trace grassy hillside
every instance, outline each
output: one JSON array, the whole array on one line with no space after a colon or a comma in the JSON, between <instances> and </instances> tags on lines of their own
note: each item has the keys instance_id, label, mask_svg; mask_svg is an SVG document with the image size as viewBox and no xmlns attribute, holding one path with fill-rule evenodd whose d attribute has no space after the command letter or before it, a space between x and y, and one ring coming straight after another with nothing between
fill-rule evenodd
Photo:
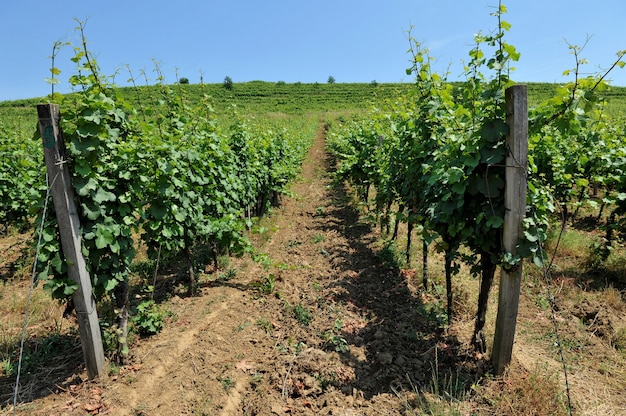
<instances>
[{"instance_id":1,"label":"grassy hillside","mask_svg":"<svg viewBox=\"0 0 626 416\"><path fill-rule=\"evenodd\" d=\"M212 98L218 112L226 111L234 105L243 111L251 113L281 112L289 114L306 112L354 110L363 110L372 105L381 105L386 101L411 90L413 84L407 83L338 83L334 84L276 83L260 81L252 81L244 83L234 83L232 89L227 89L221 84L205 84L175 85L174 90L183 94L192 102L197 101L205 94ZM10 101L0 101L0 120L10 116L35 114L33 109L37 103L46 100L43 97ZM160 86L120 87L120 91L130 102L138 102L145 106L152 104ZM552 96L560 84L550 83L529 83L529 102L531 107ZM611 112L617 114L626 112L626 87L612 87L606 94Z\"/></svg>"},{"instance_id":2,"label":"grassy hillside","mask_svg":"<svg viewBox=\"0 0 626 416\"><path fill-rule=\"evenodd\" d=\"M175 85L171 86L176 93L180 93L191 103L199 101L204 95L210 96L216 115L231 115L234 111L243 116L277 113L290 115L323 112L347 112L352 113L366 111L375 106L384 107L386 102L411 90L413 84L387 83L339 83L333 84L275 83L260 81L254 81L243 83L234 83L232 89L227 89L221 84L207 84ZM12 132L18 140L30 137L37 127L36 104L45 101L44 97L0 102L0 128ZM145 108L157 106L160 86L122 87L119 92L131 102ZM607 114L621 118L626 117L626 87L613 87L606 93L608 105ZM554 95L559 84L547 83L529 83L529 106L532 107Z\"/></svg>"}]
</instances>

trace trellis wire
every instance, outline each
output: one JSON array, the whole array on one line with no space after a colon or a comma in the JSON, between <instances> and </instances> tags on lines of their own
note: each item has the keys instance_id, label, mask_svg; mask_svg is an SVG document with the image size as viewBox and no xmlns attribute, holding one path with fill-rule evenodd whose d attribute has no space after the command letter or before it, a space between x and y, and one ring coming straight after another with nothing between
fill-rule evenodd
<instances>
[{"instance_id":1,"label":"trellis wire","mask_svg":"<svg viewBox=\"0 0 626 416\"><path fill-rule=\"evenodd\" d=\"M41 246L41 242L45 221L50 193L52 186L58 177L58 173L57 173L47 189L42 216L34 261L31 276L31 280L27 300L24 321L21 334L19 356L13 400L13 414L16 415L17 409L17 399L19 392L19 384L20 380L22 363L24 346L26 334L26 330L30 311L30 306L35 280L35 275L38 261L39 251Z\"/></svg>"},{"instance_id":2,"label":"trellis wire","mask_svg":"<svg viewBox=\"0 0 626 416\"><path fill-rule=\"evenodd\" d=\"M565 218L561 222L561 228L548 267L542 257L542 272L546 287L549 302L551 310L551 318L554 328L557 349L561 363L563 368L565 388L566 392L568 413L572 416L573 414L568 376L567 365L564 356L559 331L558 323L556 319L556 302L552 293L549 275L549 270L552 268L556 255L565 227ZM540 253L544 253L544 247L540 239L538 239L539 251ZM530 209L533 217L536 217L535 207L531 204ZM539 234L538 226L535 221L536 234ZM519 166L516 159L515 163Z\"/></svg>"},{"instance_id":3,"label":"trellis wire","mask_svg":"<svg viewBox=\"0 0 626 416\"><path fill-rule=\"evenodd\" d=\"M162 244L159 245L159 246L156 263L153 275L153 279L152 290L150 294L151 301L152 300L154 299L154 293L156 288L156 284L159 265L160 258L161 256Z\"/></svg>"},{"instance_id":4,"label":"trellis wire","mask_svg":"<svg viewBox=\"0 0 626 416\"><path fill-rule=\"evenodd\" d=\"M556 301L553 295L550 282L549 274L555 258L565 227L565 222L562 220L561 228L554 249L551 259L548 266L542 260L542 272L546 287L549 302L551 310L551 319L553 324L557 349L561 363L563 368L565 389L566 391L568 414L572 416L573 414L567 366L564 356L558 324L556 317ZM538 241L540 253L544 253L544 248L540 238ZM533 214L534 216L534 207L531 207Z\"/></svg>"}]
</instances>

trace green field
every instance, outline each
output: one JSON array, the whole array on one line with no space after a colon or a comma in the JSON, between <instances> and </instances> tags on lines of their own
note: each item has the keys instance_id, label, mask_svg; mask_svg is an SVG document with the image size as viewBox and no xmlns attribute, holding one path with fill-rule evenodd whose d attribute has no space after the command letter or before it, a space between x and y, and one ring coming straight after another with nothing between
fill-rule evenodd
<instances>
[{"instance_id":1,"label":"green field","mask_svg":"<svg viewBox=\"0 0 626 416\"><path fill-rule=\"evenodd\" d=\"M273 113L300 114L310 112L339 112L344 111L357 112L367 110L374 106L384 106L386 100L393 100L400 95L404 95L413 88L413 84L387 83L352 83L318 84L298 83L290 84L253 81L244 83L234 83L232 90L228 90L221 84L210 84L174 85L174 89L185 96L191 102L198 102L204 94L211 97L215 111L219 114L230 113L234 105L243 114L262 114ZM0 102L0 122L17 127L20 131L23 124L35 123L36 113L35 107L38 102L46 101L44 97ZM150 105L159 86L129 87L120 88L120 93L132 102ZM613 87L605 93L607 100L609 113L622 116L626 113L626 87ZM529 83L529 106L532 107L554 95L559 84L545 83Z\"/></svg>"}]
</instances>

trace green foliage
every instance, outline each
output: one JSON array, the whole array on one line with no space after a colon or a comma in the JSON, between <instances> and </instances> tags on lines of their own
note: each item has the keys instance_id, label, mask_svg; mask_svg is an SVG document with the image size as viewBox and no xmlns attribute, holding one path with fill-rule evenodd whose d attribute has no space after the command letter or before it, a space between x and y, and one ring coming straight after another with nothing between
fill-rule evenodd
<instances>
[{"instance_id":1,"label":"green foliage","mask_svg":"<svg viewBox=\"0 0 626 416\"><path fill-rule=\"evenodd\" d=\"M465 69L466 82L450 84L443 75L432 72L430 52L411 37L412 64L406 73L415 77L414 87L410 94L389 105L387 112L377 111L367 117L332 131L329 147L339 161L338 173L341 179L348 179L355 185L362 199L369 208L370 187L375 189L374 205L377 217L388 223L390 217L407 222L410 230L417 229L425 245L435 241L437 250L445 253L446 290L448 303L447 315L448 323L452 317L452 278L460 269L459 261L467 263L475 275L481 273L484 281L491 282L497 264L506 259L509 266L518 260L503 253L502 238L505 211L504 198L506 145L505 139L508 132L505 90L513 84L509 75L511 65L520 58L514 47L506 42L505 35L510 25L501 18L507 9L502 5L492 14L497 20L496 30L489 34L477 33ZM538 240L528 243L527 253L540 252ZM478 316L486 309L486 294L481 293ZM387 245L384 254L398 263L398 256L388 250L394 245ZM479 336L481 325L477 320L475 336ZM534 224L544 224L540 217Z\"/></svg>"},{"instance_id":2,"label":"green foliage","mask_svg":"<svg viewBox=\"0 0 626 416\"><path fill-rule=\"evenodd\" d=\"M609 117L606 110L609 87L605 80L607 72L583 78L580 68L585 61L579 56L581 49L574 46L569 47L575 58L574 81L558 88L529 112L529 147L527 207L523 224L523 236L519 239L515 253L505 252L502 242L505 212L504 191L508 149L505 140L508 131L505 92L513 83L509 74L520 55L504 38L511 26L502 19L507 9L501 4L493 15L497 20L496 30L487 34L478 33L468 54L464 82L448 83L445 74L434 73L430 65L433 59L417 40L411 39L412 66L406 72L415 77L414 88L410 93L367 115L331 125L328 147L338 160L337 178L351 182L366 209L372 209L383 225L391 218L409 223L409 231L415 228L426 245L435 241L437 250L445 253L448 309L446 314L424 308L423 313L437 320L452 317L452 276L460 270L460 262L466 263L474 275L480 274L484 282L490 282L498 265L506 269L516 268L524 258L530 258L540 267L546 260L544 244L558 207L563 223L575 217L580 207L590 203L611 209L605 225L606 235L601 246L594 248L593 266L608 258L615 232L626 224L625 124L622 118ZM478 341L485 314L488 286L482 285L474 342L478 349L485 343ZM387 261L398 258L390 242L381 253ZM619 53L611 69L622 66L623 53Z\"/></svg>"},{"instance_id":3,"label":"green foliage","mask_svg":"<svg viewBox=\"0 0 626 416\"><path fill-rule=\"evenodd\" d=\"M223 87L227 90L229 91L233 89L233 80L228 76L227 75L224 79L223 83Z\"/></svg>"},{"instance_id":4,"label":"green foliage","mask_svg":"<svg viewBox=\"0 0 626 416\"><path fill-rule=\"evenodd\" d=\"M179 80L179 84L184 85L189 84L189 79L185 77L181 77Z\"/></svg>"},{"instance_id":5,"label":"green foliage","mask_svg":"<svg viewBox=\"0 0 626 416\"><path fill-rule=\"evenodd\" d=\"M270 274L259 279L251 282L249 286L256 288L261 294L268 295L274 292L276 285L276 281L274 275L270 273Z\"/></svg>"},{"instance_id":6,"label":"green foliage","mask_svg":"<svg viewBox=\"0 0 626 416\"><path fill-rule=\"evenodd\" d=\"M349 351L349 346L347 340L341 336L341 332L343 327L343 321L339 318L337 318L334 325L332 330L324 331L322 337L325 342L325 349L338 352L345 352Z\"/></svg>"},{"instance_id":7,"label":"green foliage","mask_svg":"<svg viewBox=\"0 0 626 416\"><path fill-rule=\"evenodd\" d=\"M75 48L75 56L72 60L81 67L87 68L89 72L80 72L70 78L72 85L82 89L82 93L73 95L71 100L65 100L61 123L63 127L74 191L77 198L82 231L83 254L86 258L91 276L94 293L98 299L113 291L120 282L127 280L130 266L135 254L132 232L138 211L137 197L142 185L141 181L134 179L132 159L135 153L136 126L130 121L129 114L134 111L105 84L101 84L97 65L88 52L80 48ZM66 266L58 240L58 228L54 219L54 212L50 208L43 235L44 246L39 250L39 279L46 281L45 286L52 291L53 297L66 298L78 287L66 276Z\"/></svg>"},{"instance_id":8,"label":"green foliage","mask_svg":"<svg viewBox=\"0 0 626 416\"><path fill-rule=\"evenodd\" d=\"M255 322L255 325L262 329L266 334L270 334L273 328L273 323L272 325L271 321L266 318L262 317Z\"/></svg>"},{"instance_id":9,"label":"green foliage","mask_svg":"<svg viewBox=\"0 0 626 416\"><path fill-rule=\"evenodd\" d=\"M241 121L225 126L218 126L208 96L191 106L182 84L176 91L163 84L153 90L156 94L133 107L101 74L96 62L86 48L84 38L71 60L77 65L77 73L69 79L77 92L66 97L54 96L63 103L61 125L64 132L70 170L81 223L83 250L92 280L94 294L99 302L114 300L118 323L101 322L111 346L118 337L122 356L127 352L126 335L119 331L125 327L130 268L135 255L137 234L148 248L148 262L154 262L158 256L165 261L181 256L188 261L191 293L195 287L194 271L202 257L196 254L210 252L215 262L222 253L241 253L249 249L249 244L243 233L252 220L245 213L262 214L286 192L289 181L295 178L313 137L310 129L293 122L293 127L277 122L250 124ZM38 276L55 298L69 298L78 286L66 276L67 265L60 247L54 213L51 209L44 220L43 243L39 253ZM135 315L131 320L142 335L157 333L163 325L164 312L152 301L143 301L133 311ZM41 188L30 183L31 191L23 194L36 201L40 198ZM270 294L275 288L271 274L261 289ZM21 208L29 208L33 203L20 203Z\"/></svg>"},{"instance_id":10,"label":"green foliage","mask_svg":"<svg viewBox=\"0 0 626 416\"><path fill-rule=\"evenodd\" d=\"M168 313L161 308L154 300L144 300L137 305L134 315L131 320L137 329L137 331L140 335L145 336L153 335L158 333L163 329L165 318L167 317Z\"/></svg>"},{"instance_id":11,"label":"green foliage","mask_svg":"<svg viewBox=\"0 0 626 416\"><path fill-rule=\"evenodd\" d=\"M396 218L417 225L423 239L428 242L438 240L438 246L453 259L467 261L477 273L479 258L489 256L493 262L513 266L523 257L531 257L540 265L545 257L540 248L555 207L552 198L556 198L565 210L575 196L577 207L588 199L590 185L598 185L609 192L607 202L618 203L624 171L624 123L607 123L601 92L609 90L603 80L604 74L583 79L576 76L575 82L557 90L555 95L531 112L529 153L528 214L524 222L524 238L520 243L517 257L502 253L501 240L504 215L504 163L506 152L504 140L508 131L504 95L505 89L513 84L508 71L521 54L504 39L510 25L502 19L507 9L502 5L493 15L498 23L495 33L476 35L465 70L466 82L448 83L444 76L433 72L430 64L433 60L419 42L412 39L411 50L413 64L406 72L415 76L413 92L392 102L385 111L377 111L362 118L332 126L329 139L329 148L339 161L338 177L352 182L365 204L373 202L378 215L389 216L389 210L397 206ZM459 256L458 251L462 245L470 249L469 255ZM370 188L375 188L375 199L369 202ZM571 47L577 58L580 49ZM580 63L577 59L576 75Z\"/></svg>"},{"instance_id":12,"label":"green foliage","mask_svg":"<svg viewBox=\"0 0 626 416\"><path fill-rule=\"evenodd\" d=\"M308 326L313 319L313 315L311 311L307 308L300 303L292 308L293 314L296 319L300 324L304 326Z\"/></svg>"},{"instance_id":13,"label":"green foliage","mask_svg":"<svg viewBox=\"0 0 626 416\"><path fill-rule=\"evenodd\" d=\"M221 384L224 390L228 391L228 390L232 389L235 385L235 381L233 380L229 377L224 377L218 376L217 379Z\"/></svg>"},{"instance_id":14,"label":"green foliage","mask_svg":"<svg viewBox=\"0 0 626 416\"><path fill-rule=\"evenodd\" d=\"M219 280L224 281L229 281L235 278L237 273L237 269L229 268L224 272L219 274Z\"/></svg>"},{"instance_id":15,"label":"green foliage","mask_svg":"<svg viewBox=\"0 0 626 416\"><path fill-rule=\"evenodd\" d=\"M334 77L332 75L328 77L327 82L329 84L335 84L336 81Z\"/></svg>"},{"instance_id":16,"label":"green foliage","mask_svg":"<svg viewBox=\"0 0 626 416\"><path fill-rule=\"evenodd\" d=\"M27 229L30 225L30 219L39 201L45 193L45 168L42 164L43 154L41 144L33 139L24 140L20 137L23 127L11 123L7 123L0 119L0 198L3 202L0 206L0 224L5 226L12 225L22 229Z\"/></svg>"}]
</instances>

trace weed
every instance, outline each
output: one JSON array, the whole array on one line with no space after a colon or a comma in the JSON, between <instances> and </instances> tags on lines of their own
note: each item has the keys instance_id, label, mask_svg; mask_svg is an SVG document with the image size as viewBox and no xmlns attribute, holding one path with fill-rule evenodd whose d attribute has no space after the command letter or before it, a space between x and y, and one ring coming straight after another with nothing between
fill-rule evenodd
<instances>
[{"instance_id":1,"label":"weed","mask_svg":"<svg viewBox=\"0 0 626 416\"><path fill-rule=\"evenodd\" d=\"M421 387L416 386L411 377L407 374L407 381L411 388L410 394L415 396L416 400L408 400L406 397L406 392L401 391L401 387L391 385L392 390L397 397L404 400L404 407L408 415L451 415L455 416L465 414L461 408L462 402L468 398L467 388L469 383L461 379L458 373L456 374L448 373L442 374L439 369L438 357L435 353L435 360L431 367L431 378L430 382L427 386Z\"/></svg>"},{"instance_id":2,"label":"weed","mask_svg":"<svg viewBox=\"0 0 626 416\"><path fill-rule=\"evenodd\" d=\"M143 404L139 404L134 410L134 414L137 416L142 416L147 415L146 411L150 409L150 406L148 404L142 403Z\"/></svg>"},{"instance_id":3,"label":"weed","mask_svg":"<svg viewBox=\"0 0 626 416\"><path fill-rule=\"evenodd\" d=\"M267 271L272 264L272 261L268 254L264 253L253 253L252 256L254 261L262 265L266 271Z\"/></svg>"},{"instance_id":4,"label":"weed","mask_svg":"<svg viewBox=\"0 0 626 416\"><path fill-rule=\"evenodd\" d=\"M133 262L130 266L131 273L135 274L143 279L147 279L153 275L156 267L156 260L141 260Z\"/></svg>"},{"instance_id":5,"label":"weed","mask_svg":"<svg viewBox=\"0 0 626 416\"><path fill-rule=\"evenodd\" d=\"M296 356L300 355L306 346L305 342L295 340L290 336L286 344L280 344L275 347L282 353L288 354L290 353Z\"/></svg>"},{"instance_id":6,"label":"weed","mask_svg":"<svg viewBox=\"0 0 626 416\"><path fill-rule=\"evenodd\" d=\"M229 255L219 255L217 259L217 263L218 269L223 269L228 267L230 263L230 259Z\"/></svg>"},{"instance_id":7,"label":"weed","mask_svg":"<svg viewBox=\"0 0 626 416\"><path fill-rule=\"evenodd\" d=\"M109 376L114 376L119 375L121 370L120 366L116 363L115 362L111 362L109 365Z\"/></svg>"},{"instance_id":8,"label":"weed","mask_svg":"<svg viewBox=\"0 0 626 416\"><path fill-rule=\"evenodd\" d=\"M626 327L624 327L617 331L614 335L612 341L613 346L619 351L626 352Z\"/></svg>"},{"instance_id":9,"label":"weed","mask_svg":"<svg viewBox=\"0 0 626 416\"><path fill-rule=\"evenodd\" d=\"M301 241L295 240L289 240L286 245L286 250L288 251L295 247L299 246L303 243Z\"/></svg>"},{"instance_id":10,"label":"weed","mask_svg":"<svg viewBox=\"0 0 626 416\"><path fill-rule=\"evenodd\" d=\"M418 313L429 321L434 322L440 327L447 325L448 321L447 309L444 300L443 289L441 285L437 285L434 287L435 295L432 302L423 302L418 304L417 309Z\"/></svg>"},{"instance_id":11,"label":"weed","mask_svg":"<svg viewBox=\"0 0 626 416\"><path fill-rule=\"evenodd\" d=\"M140 335L145 336L153 335L159 333L163 328L165 319L169 312L163 310L161 307L152 300L143 300L136 308L134 316L131 318L131 322L137 327Z\"/></svg>"},{"instance_id":12,"label":"weed","mask_svg":"<svg viewBox=\"0 0 626 416\"><path fill-rule=\"evenodd\" d=\"M395 241L391 240L386 242L380 252L380 256L385 266L395 268L403 268L403 259L404 257L401 252L399 252L396 246Z\"/></svg>"},{"instance_id":13,"label":"weed","mask_svg":"<svg viewBox=\"0 0 626 416\"><path fill-rule=\"evenodd\" d=\"M255 234L265 234L268 230L266 227L262 226L256 226L252 229L252 233Z\"/></svg>"},{"instance_id":14,"label":"weed","mask_svg":"<svg viewBox=\"0 0 626 416\"><path fill-rule=\"evenodd\" d=\"M300 303L293 308L293 314L296 319L301 325L308 326L313 319L313 315L311 311L302 305L302 303Z\"/></svg>"},{"instance_id":15,"label":"weed","mask_svg":"<svg viewBox=\"0 0 626 416\"><path fill-rule=\"evenodd\" d=\"M47 337L34 339L28 342L23 352L22 361L22 373L34 373L40 368L44 368L54 361L58 361L61 356L67 358L71 356L78 356L81 350L80 339L76 334L72 335L65 335L58 333L54 333ZM0 363L5 374L15 373L17 358L14 361L10 356L3 359Z\"/></svg>"},{"instance_id":16,"label":"weed","mask_svg":"<svg viewBox=\"0 0 626 416\"><path fill-rule=\"evenodd\" d=\"M6 377L11 377L14 373L14 369L13 364L10 359L6 358L1 361L0 365L3 371L3 375Z\"/></svg>"},{"instance_id":17,"label":"weed","mask_svg":"<svg viewBox=\"0 0 626 416\"><path fill-rule=\"evenodd\" d=\"M316 373L312 376L314 376L323 392L325 392L328 388L328 387L333 385L337 383L338 379L337 375L335 372L331 372L328 374Z\"/></svg>"},{"instance_id":18,"label":"weed","mask_svg":"<svg viewBox=\"0 0 626 416\"><path fill-rule=\"evenodd\" d=\"M222 281L229 281L235 278L237 274L237 269L231 268L230 268L226 270L226 271L219 274L218 279Z\"/></svg>"},{"instance_id":19,"label":"weed","mask_svg":"<svg viewBox=\"0 0 626 416\"><path fill-rule=\"evenodd\" d=\"M325 342L325 348L328 350L333 350L337 352L341 352L341 353L349 351L348 343L346 339L338 335L328 331L324 331L323 338Z\"/></svg>"},{"instance_id":20,"label":"weed","mask_svg":"<svg viewBox=\"0 0 626 416\"><path fill-rule=\"evenodd\" d=\"M324 339L326 350L333 350L337 352L347 352L349 349L348 343L346 339L340 336L343 326L343 322L341 318L337 318L335 322L332 330L328 330L323 332L322 337Z\"/></svg>"},{"instance_id":21,"label":"weed","mask_svg":"<svg viewBox=\"0 0 626 416\"><path fill-rule=\"evenodd\" d=\"M237 325L233 330L233 333L241 332L242 331L250 325L248 322Z\"/></svg>"},{"instance_id":22,"label":"weed","mask_svg":"<svg viewBox=\"0 0 626 416\"><path fill-rule=\"evenodd\" d=\"M262 329L266 334L270 334L273 329L273 324L266 318L260 318L260 319L256 321L255 325Z\"/></svg>"},{"instance_id":23,"label":"weed","mask_svg":"<svg viewBox=\"0 0 626 416\"><path fill-rule=\"evenodd\" d=\"M491 380L483 386L476 389L475 393L483 399L489 406L489 414L508 415L522 415L526 414L545 415L567 415L566 400L557 374L550 371L546 368L538 366L530 371L523 369L510 369L505 376L505 380Z\"/></svg>"},{"instance_id":24,"label":"weed","mask_svg":"<svg viewBox=\"0 0 626 416\"><path fill-rule=\"evenodd\" d=\"M315 244L317 244L324 241L325 240L325 236L323 234L319 233L312 237L312 242Z\"/></svg>"},{"instance_id":25,"label":"weed","mask_svg":"<svg viewBox=\"0 0 626 416\"><path fill-rule=\"evenodd\" d=\"M249 285L258 289L259 292L265 295L268 295L274 292L276 283L274 275L270 273L268 276L264 276L260 279L252 281Z\"/></svg>"},{"instance_id":26,"label":"weed","mask_svg":"<svg viewBox=\"0 0 626 416\"><path fill-rule=\"evenodd\" d=\"M256 370L252 376L250 383L253 388L255 388L259 386L263 381L264 379L264 375L259 373Z\"/></svg>"},{"instance_id":27,"label":"weed","mask_svg":"<svg viewBox=\"0 0 626 416\"><path fill-rule=\"evenodd\" d=\"M539 294L535 299L535 304L540 307L543 311L546 311L551 309L551 304L549 300L545 295L541 294Z\"/></svg>"},{"instance_id":28,"label":"weed","mask_svg":"<svg viewBox=\"0 0 626 416\"><path fill-rule=\"evenodd\" d=\"M224 377L218 376L217 379L221 384L224 390L228 391L229 390L235 386L235 381L234 381L229 377Z\"/></svg>"}]
</instances>

